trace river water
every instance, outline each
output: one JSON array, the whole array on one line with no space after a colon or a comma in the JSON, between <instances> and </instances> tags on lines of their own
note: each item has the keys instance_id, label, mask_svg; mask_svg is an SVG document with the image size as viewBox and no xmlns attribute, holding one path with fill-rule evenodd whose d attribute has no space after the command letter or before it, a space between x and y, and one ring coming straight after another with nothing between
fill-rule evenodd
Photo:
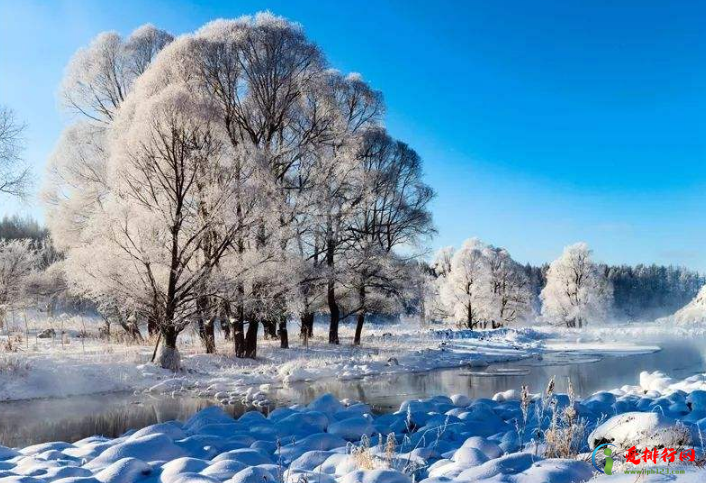
<instances>
[{"instance_id":1,"label":"river water","mask_svg":"<svg viewBox=\"0 0 706 483\"><path fill-rule=\"evenodd\" d=\"M528 384L531 392L540 392L551 377L555 375L558 392L565 391L569 378L579 396L586 396L598 391L638 383L640 371L659 370L676 379L706 371L706 338L640 341L655 344L662 348L657 352L617 356L568 356L563 353L549 353L544 356L513 363L496 364L486 368L459 368L344 381L324 380L273 388L268 395L274 407L295 403L306 403L327 391L340 398L351 398L369 403L379 412L393 411L406 399L443 394L465 394L472 398L490 397L498 392ZM0 444L15 447L50 441L74 441L95 434L111 437L155 423L174 419L183 420L203 408L215 404L211 400L187 397L172 398L142 394L117 393L74 397L0 403ZM236 417L247 409L243 405L231 405L223 408Z\"/></svg>"}]
</instances>

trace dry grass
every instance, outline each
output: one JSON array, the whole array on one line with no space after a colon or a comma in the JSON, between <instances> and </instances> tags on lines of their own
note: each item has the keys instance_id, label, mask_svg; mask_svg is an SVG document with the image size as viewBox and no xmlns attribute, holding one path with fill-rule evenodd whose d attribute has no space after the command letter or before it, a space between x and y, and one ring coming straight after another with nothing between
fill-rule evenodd
<instances>
[{"instance_id":1,"label":"dry grass","mask_svg":"<svg viewBox=\"0 0 706 483\"><path fill-rule=\"evenodd\" d=\"M364 435L361 440L360 444L357 446L351 445L350 453L357 466L361 469L368 470L372 470L378 468L377 459L371 450L369 437Z\"/></svg>"},{"instance_id":2,"label":"dry grass","mask_svg":"<svg viewBox=\"0 0 706 483\"><path fill-rule=\"evenodd\" d=\"M575 395L571 381L569 379L568 386L568 392L569 402L567 406L563 408L557 408L557 398L552 398L550 405L552 412L551 422L544 434L545 450L545 456L549 458L564 458L573 459L578 455L585 436L586 429L585 422L579 419L575 407Z\"/></svg>"}]
</instances>

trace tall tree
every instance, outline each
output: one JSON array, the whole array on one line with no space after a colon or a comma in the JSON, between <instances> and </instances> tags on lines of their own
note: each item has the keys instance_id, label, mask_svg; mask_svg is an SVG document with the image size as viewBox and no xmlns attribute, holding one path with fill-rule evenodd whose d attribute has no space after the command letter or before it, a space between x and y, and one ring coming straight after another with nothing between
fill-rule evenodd
<instances>
[{"instance_id":1,"label":"tall tree","mask_svg":"<svg viewBox=\"0 0 706 483\"><path fill-rule=\"evenodd\" d=\"M450 317L462 326L471 329L476 328L482 321L487 320L491 317L490 304L492 299L490 265L485 253L486 245L475 237L466 241L460 249L454 252L450 266L450 272L444 277L440 290L440 297L445 308Z\"/></svg>"},{"instance_id":2,"label":"tall tree","mask_svg":"<svg viewBox=\"0 0 706 483\"><path fill-rule=\"evenodd\" d=\"M405 266L394 251L404 246L411 249L424 237L434 233L428 205L434 195L433 190L422 181L421 161L418 155L405 144L394 140L381 129L371 130L367 133L359 156L362 169L360 180L363 195L350 226L350 247L347 259L348 268L351 272L351 285L356 295L354 305L357 316L354 344L359 346L366 314L370 309L369 302L372 295L379 294L386 298L402 295L403 289L399 281L410 279L403 274Z\"/></svg>"}]
</instances>

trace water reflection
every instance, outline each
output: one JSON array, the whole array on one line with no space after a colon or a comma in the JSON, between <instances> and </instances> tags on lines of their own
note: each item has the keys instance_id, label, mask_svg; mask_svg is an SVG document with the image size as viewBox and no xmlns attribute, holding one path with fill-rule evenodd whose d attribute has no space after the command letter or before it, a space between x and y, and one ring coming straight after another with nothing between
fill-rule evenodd
<instances>
[{"instance_id":1,"label":"water reflection","mask_svg":"<svg viewBox=\"0 0 706 483\"><path fill-rule=\"evenodd\" d=\"M568 391L568 380L571 379L574 390L579 396L586 396L600 390L639 384L639 372L661 370L675 379L706 371L706 339L701 339L659 341L660 351L619 357L601 357L594 355L584 355L569 357L564 354L549 354L542 357L519 362L493 365L486 369L450 369L418 374L406 374L349 381L329 380L303 384L297 384L277 390L273 393L277 399L299 402L307 402L323 392L330 392L340 398L349 398L367 401L382 411L396 409L403 400L411 398L421 398L439 394L464 394L472 398L491 397L496 393L510 389L519 389L523 383L529 385L531 391L540 392L552 376L556 376L556 389L561 392ZM655 344L655 341L644 340L645 344Z\"/></svg>"},{"instance_id":2,"label":"water reflection","mask_svg":"<svg viewBox=\"0 0 706 483\"><path fill-rule=\"evenodd\" d=\"M101 435L109 437L116 437L131 429L138 429L159 422L174 420L185 420L196 412L216 403L207 399L183 397L179 398L157 397L119 393L52 399L44 399L7 403L0 403L0 444L12 447L17 447L51 441L62 441L73 442L91 435ZM223 407L233 416L237 416L246 410L241 404Z\"/></svg>"}]
</instances>

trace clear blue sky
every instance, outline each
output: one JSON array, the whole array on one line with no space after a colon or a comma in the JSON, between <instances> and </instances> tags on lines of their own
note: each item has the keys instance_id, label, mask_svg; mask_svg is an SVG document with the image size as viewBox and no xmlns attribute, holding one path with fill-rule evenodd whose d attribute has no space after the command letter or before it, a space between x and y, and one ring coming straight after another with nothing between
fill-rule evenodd
<instances>
[{"instance_id":1,"label":"clear blue sky","mask_svg":"<svg viewBox=\"0 0 706 483\"><path fill-rule=\"evenodd\" d=\"M706 34L704 30L706 3L691 1L461 1L453 2L199 1L50 1L0 0L0 103L10 105L29 124L27 156L40 175L65 120L57 109L56 92L64 67L73 52L103 30L116 30L124 34L147 21L178 34L191 31L213 18L237 16L267 9L303 24L307 32L339 70L360 72L374 87L384 92L388 108L387 125L392 134L408 142L424 157L428 182L439 192L433 208L439 234L433 246L458 245L471 235L508 248L518 261L538 263L554 259L566 244L582 240L593 246L597 258L610 263L673 262L706 271ZM2 198L0 215L26 211L41 217L41 207L21 207Z\"/></svg>"}]
</instances>

